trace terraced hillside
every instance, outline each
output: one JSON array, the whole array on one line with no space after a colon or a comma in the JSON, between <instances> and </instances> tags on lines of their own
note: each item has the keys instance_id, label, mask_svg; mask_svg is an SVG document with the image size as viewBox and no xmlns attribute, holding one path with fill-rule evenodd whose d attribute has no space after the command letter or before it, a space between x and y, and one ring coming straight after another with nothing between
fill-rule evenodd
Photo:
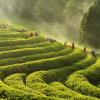
<instances>
[{"instance_id":1,"label":"terraced hillside","mask_svg":"<svg viewBox=\"0 0 100 100\"><path fill-rule=\"evenodd\" d=\"M98 54L97 57L93 57L89 52L82 52L84 51L78 48L73 49L69 46L66 45L66 46L61 43L57 41L48 41L45 37L39 36L30 36L30 32L28 31L21 31L22 28L18 26L16 28L13 26L9 26L8 24L7 28L0 28L0 100L100 100L100 58Z\"/></svg>"}]
</instances>

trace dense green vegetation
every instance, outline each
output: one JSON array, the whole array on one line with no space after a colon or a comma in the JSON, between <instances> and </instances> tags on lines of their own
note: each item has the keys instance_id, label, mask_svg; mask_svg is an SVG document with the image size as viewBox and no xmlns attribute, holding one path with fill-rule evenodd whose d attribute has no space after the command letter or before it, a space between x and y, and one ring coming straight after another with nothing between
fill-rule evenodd
<instances>
[{"instance_id":1,"label":"dense green vegetation","mask_svg":"<svg viewBox=\"0 0 100 100\"><path fill-rule=\"evenodd\" d=\"M76 46L74 50L71 46L65 45L57 41L53 41L53 42L46 39L46 37L41 36L41 32L38 36L30 36L30 31L26 30L26 32L16 32L21 29L23 28L21 26L8 24L9 27L5 28L6 29L0 28L0 82L0 100L100 100L100 87L99 89L100 83L100 57L98 54L95 58L90 52L85 52L77 47Z\"/></svg>"},{"instance_id":2,"label":"dense green vegetation","mask_svg":"<svg viewBox=\"0 0 100 100\"><path fill-rule=\"evenodd\" d=\"M90 7L89 9L84 16L82 22L81 23L81 27L80 32L81 42L85 44L89 44L91 46L99 49L100 47L99 42L100 44L100 27L99 29L100 23L100 0L94 0L94 2Z\"/></svg>"}]
</instances>

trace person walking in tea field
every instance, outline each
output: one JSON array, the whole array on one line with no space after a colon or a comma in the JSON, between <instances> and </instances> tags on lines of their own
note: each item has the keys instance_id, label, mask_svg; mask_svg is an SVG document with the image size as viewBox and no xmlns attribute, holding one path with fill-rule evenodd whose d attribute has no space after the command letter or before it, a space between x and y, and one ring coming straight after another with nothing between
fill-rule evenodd
<instances>
[{"instance_id":1,"label":"person walking in tea field","mask_svg":"<svg viewBox=\"0 0 100 100\"><path fill-rule=\"evenodd\" d=\"M94 50L92 50L91 53L93 57L96 57L96 54Z\"/></svg>"},{"instance_id":2,"label":"person walking in tea field","mask_svg":"<svg viewBox=\"0 0 100 100\"><path fill-rule=\"evenodd\" d=\"M86 53L87 49L88 48L84 47L83 51Z\"/></svg>"},{"instance_id":3,"label":"person walking in tea field","mask_svg":"<svg viewBox=\"0 0 100 100\"><path fill-rule=\"evenodd\" d=\"M75 49L75 45L73 41L72 45L72 49Z\"/></svg>"},{"instance_id":4,"label":"person walking in tea field","mask_svg":"<svg viewBox=\"0 0 100 100\"><path fill-rule=\"evenodd\" d=\"M30 34L30 37L33 37L34 35L34 33L32 31Z\"/></svg>"}]
</instances>

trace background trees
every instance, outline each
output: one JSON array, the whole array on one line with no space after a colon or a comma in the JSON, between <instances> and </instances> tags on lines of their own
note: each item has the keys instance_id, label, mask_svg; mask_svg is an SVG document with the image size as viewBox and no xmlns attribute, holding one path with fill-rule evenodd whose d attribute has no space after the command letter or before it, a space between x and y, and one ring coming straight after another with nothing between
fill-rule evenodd
<instances>
[{"instance_id":1,"label":"background trees","mask_svg":"<svg viewBox=\"0 0 100 100\"><path fill-rule=\"evenodd\" d=\"M100 43L99 45L100 41L100 0L95 0L94 2L84 16L82 22L81 21L80 35L81 38L80 38L83 43L84 41L84 44L88 44L93 47L98 48L100 48Z\"/></svg>"}]
</instances>

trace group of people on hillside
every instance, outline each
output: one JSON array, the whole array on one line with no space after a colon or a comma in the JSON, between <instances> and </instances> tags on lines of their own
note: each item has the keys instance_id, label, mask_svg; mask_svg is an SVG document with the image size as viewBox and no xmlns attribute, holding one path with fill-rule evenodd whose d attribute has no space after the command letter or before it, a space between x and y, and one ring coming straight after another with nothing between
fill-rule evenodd
<instances>
[{"instance_id":1,"label":"group of people on hillside","mask_svg":"<svg viewBox=\"0 0 100 100\"><path fill-rule=\"evenodd\" d=\"M95 50L91 50L91 52L90 52L93 57L97 57L96 56ZM73 41L71 48L72 46L72 49L75 49L75 43ZM88 52L87 51L87 47L84 47L83 50L84 53ZM67 43L67 42L65 42L64 44L66 47Z\"/></svg>"},{"instance_id":2,"label":"group of people on hillside","mask_svg":"<svg viewBox=\"0 0 100 100\"><path fill-rule=\"evenodd\" d=\"M39 35L38 32L31 32L30 35L30 37L37 36ZM95 50L93 50L90 52L93 57L97 57L96 56ZM47 38L47 41L52 42L56 42L56 40L51 38ZM72 46L72 49L75 49L75 43L73 41L71 48ZM84 47L83 50L84 53L88 52L87 51L87 47ZM67 44L67 42L65 42L64 45L65 47Z\"/></svg>"},{"instance_id":3,"label":"group of people on hillside","mask_svg":"<svg viewBox=\"0 0 100 100\"><path fill-rule=\"evenodd\" d=\"M28 35L30 35L30 37L37 36L39 35L38 32L32 32ZM8 24L0 24L0 28L6 29L8 26ZM52 42L56 42L56 40L51 38L47 38L47 41ZM97 57L96 56L95 50L92 50L91 53L93 57ZM72 49L75 49L75 43L73 41L71 48L72 46ZM87 47L84 47L83 49L83 53L84 51L86 54L87 50ZM67 42L65 42L64 44L66 47L67 43ZM24 30L24 29L20 31L22 32L26 31Z\"/></svg>"},{"instance_id":4,"label":"group of people on hillside","mask_svg":"<svg viewBox=\"0 0 100 100\"><path fill-rule=\"evenodd\" d=\"M37 36L39 35L38 32L32 32L28 35L30 35L30 37ZM8 27L8 24L0 24L0 28L5 29ZM56 42L56 40L51 38L47 38L47 41L52 42ZM91 53L93 57L97 57L96 56L95 50L92 50ZM75 43L73 41L71 48L72 46L72 49L75 49ZM83 49L83 53L84 51L86 54L87 50L87 47L84 47ZM21 29L21 32L25 32L24 28L22 31ZM64 44L66 47L67 43L67 42L65 42Z\"/></svg>"},{"instance_id":5,"label":"group of people on hillside","mask_svg":"<svg viewBox=\"0 0 100 100\"><path fill-rule=\"evenodd\" d=\"M37 36L38 36L38 32L31 32L30 35L30 37Z\"/></svg>"}]
</instances>

